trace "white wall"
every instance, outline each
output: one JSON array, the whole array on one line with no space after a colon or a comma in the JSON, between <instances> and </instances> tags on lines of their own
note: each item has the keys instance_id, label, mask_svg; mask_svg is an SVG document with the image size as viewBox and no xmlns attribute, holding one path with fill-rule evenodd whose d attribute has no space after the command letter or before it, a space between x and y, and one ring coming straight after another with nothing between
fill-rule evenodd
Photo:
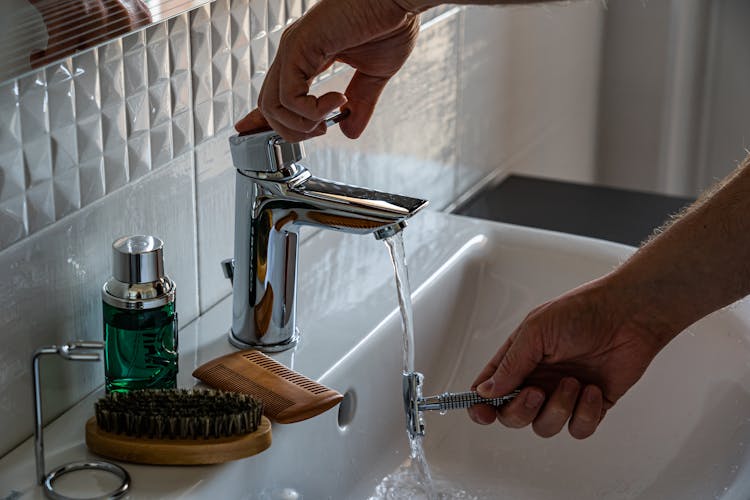
<instances>
[{"instance_id":1,"label":"white wall","mask_svg":"<svg viewBox=\"0 0 750 500\"><path fill-rule=\"evenodd\" d=\"M706 71L705 93L702 102L702 125L697 159L698 167L694 184L697 189L703 189L724 176L744 159L750 148L750 73L750 3L745 0L714 0L711 4Z\"/></svg>"},{"instance_id":2,"label":"white wall","mask_svg":"<svg viewBox=\"0 0 750 500\"><path fill-rule=\"evenodd\" d=\"M750 76L750 64L747 53L750 42L750 4L742 0L651 0L644 2L625 0L609 0L606 14L599 110L597 162L597 182L614 186L679 195L696 195L732 170L746 155L745 149L750 141L750 124L747 119L750 103L746 82Z\"/></svg>"}]
</instances>

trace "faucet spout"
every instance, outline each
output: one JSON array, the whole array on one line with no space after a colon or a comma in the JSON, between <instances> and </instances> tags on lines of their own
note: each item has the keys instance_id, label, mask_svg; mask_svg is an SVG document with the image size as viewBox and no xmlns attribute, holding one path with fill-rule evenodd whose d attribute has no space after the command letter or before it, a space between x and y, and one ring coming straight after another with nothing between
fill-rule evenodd
<instances>
[{"instance_id":1,"label":"faucet spout","mask_svg":"<svg viewBox=\"0 0 750 500\"><path fill-rule=\"evenodd\" d=\"M295 224L315 226L355 234L374 234L381 239L385 233L395 234L406 226L406 220L416 214L429 203L425 200L387 193L349 185L310 176L292 187L286 195L289 202L298 206Z\"/></svg>"},{"instance_id":2,"label":"faucet spout","mask_svg":"<svg viewBox=\"0 0 750 500\"><path fill-rule=\"evenodd\" d=\"M229 341L238 348L256 348L270 353L294 347L298 338L296 323L296 298L299 231L302 226L311 226L357 234L374 234L378 240L396 234L406 226L406 221L428 205L425 200L358 187L314 177L306 168L298 163L305 153L302 143L287 143L272 131L245 136L234 136L229 140L236 169L235 240L235 254L232 262L224 261L225 276L231 277L233 289L233 318Z\"/></svg>"}]
</instances>

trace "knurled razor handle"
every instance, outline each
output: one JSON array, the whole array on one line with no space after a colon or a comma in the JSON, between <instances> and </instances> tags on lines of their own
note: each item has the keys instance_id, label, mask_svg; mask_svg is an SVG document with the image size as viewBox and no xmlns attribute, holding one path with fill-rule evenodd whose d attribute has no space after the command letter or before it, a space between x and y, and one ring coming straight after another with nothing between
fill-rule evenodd
<instances>
[{"instance_id":1,"label":"knurled razor handle","mask_svg":"<svg viewBox=\"0 0 750 500\"><path fill-rule=\"evenodd\" d=\"M421 398L418 402L418 411L443 411L461 409L465 409L478 404L485 404L497 407L500 407L508 403L516 397L520 392L520 390L516 390L504 396L493 398L486 398L482 397L475 391L452 393L447 392L439 395Z\"/></svg>"}]
</instances>

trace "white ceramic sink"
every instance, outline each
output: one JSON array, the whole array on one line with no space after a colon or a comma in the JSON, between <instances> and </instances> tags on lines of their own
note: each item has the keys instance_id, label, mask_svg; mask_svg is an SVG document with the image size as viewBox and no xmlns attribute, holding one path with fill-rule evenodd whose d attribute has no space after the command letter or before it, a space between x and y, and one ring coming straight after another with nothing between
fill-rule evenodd
<instances>
[{"instance_id":1,"label":"white ceramic sink","mask_svg":"<svg viewBox=\"0 0 750 500\"><path fill-rule=\"evenodd\" d=\"M460 483L466 491L481 498L518 499L750 499L750 479L746 446L750 446L750 360L748 303L740 303L691 327L662 352L637 386L618 403L592 438L581 442L565 434L547 440L536 437L530 429L510 430L497 425L486 427L472 424L464 412L427 415L425 447L428 461L438 476ZM415 293L417 369L425 374L425 394L464 390L511 331L532 307L570 288L606 272L631 252L629 248L597 241L486 223L479 237L469 240L456 256ZM357 414L348 432L348 457L354 461L351 474L363 480L352 497L364 498L378 477L405 457L405 439L398 433L403 424L398 391L399 346L394 346L399 330L398 318L392 318L359 352L355 352L323 381L344 390L352 387L358 397Z\"/></svg>"},{"instance_id":2,"label":"white ceramic sink","mask_svg":"<svg viewBox=\"0 0 750 500\"><path fill-rule=\"evenodd\" d=\"M506 499L750 499L750 472L745 448L750 445L750 307L743 301L692 326L659 355L640 382L612 409L594 437L580 442L565 434L544 440L528 429L516 430L473 424L463 411L427 415L425 449L434 474L463 488L471 497ZM408 458L401 390L401 325L396 310L395 290L385 248L369 239L321 233L303 245L301 255L300 318L303 340L295 351L276 355L279 360L347 395L346 405L299 424L275 425L272 448L258 456L219 466L183 468L127 465L134 479L133 498L245 498L364 499L373 494L377 484ZM425 394L465 390L481 368L530 309L572 287L607 272L632 252L632 248L595 240L427 212L416 219L406 231L407 257L413 284L418 370L425 375ZM227 300L181 333L181 385L191 385L189 374L195 365L231 350L224 337L230 306ZM48 446L52 464L87 455L79 437L73 444L55 436L80 433L78 423L90 413L91 397L50 427L53 435ZM39 495L29 484L30 450L22 449L0 461L0 498L12 490ZM331 250L331 237L339 244Z\"/></svg>"}]
</instances>

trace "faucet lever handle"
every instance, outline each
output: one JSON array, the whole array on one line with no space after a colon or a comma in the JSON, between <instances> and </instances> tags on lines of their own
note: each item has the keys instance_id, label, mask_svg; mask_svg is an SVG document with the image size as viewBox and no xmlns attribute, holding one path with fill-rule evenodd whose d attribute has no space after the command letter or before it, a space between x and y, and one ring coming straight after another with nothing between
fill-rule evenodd
<instances>
[{"instance_id":1,"label":"faucet lever handle","mask_svg":"<svg viewBox=\"0 0 750 500\"><path fill-rule=\"evenodd\" d=\"M234 135L229 138L231 154L234 166L242 172L271 173L279 172L289 168L305 156L303 143L287 142L273 130L246 135Z\"/></svg>"},{"instance_id":2,"label":"faucet lever handle","mask_svg":"<svg viewBox=\"0 0 750 500\"><path fill-rule=\"evenodd\" d=\"M267 130L245 135L241 134L229 137L231 153L234 165L237 169L244 172L267 173L274 173L291 170L296 170L294 165L306 156L302 142L288 142L272 130ZM324 120L326 127L330 127L349 116L350 111L347 109L331 113Z\"/></svg>"},{"instance_id":3,"label":"faucet lever handle","mask_svg":"<svg viewBox=\"0 0 750 500\"><path fill-rule=\"evenodd\" d=\"M350 114L350 109L345 109L343 110L335 111L328 115L324 120L325 125L329 128L334 125L342 121L347 118Z\"/></svg>"},{"instance_id":4,"label":"faucet lever handle","mask_svg":"<svg viewBox=\"0 0 750 500\"><path fill-rule=\"evenodd\" d=\"M221 262L221 265L225 278L229 279L233 284L234 274L234 258L230 259L226 259Z\"/></svg>"}]
</instances>

